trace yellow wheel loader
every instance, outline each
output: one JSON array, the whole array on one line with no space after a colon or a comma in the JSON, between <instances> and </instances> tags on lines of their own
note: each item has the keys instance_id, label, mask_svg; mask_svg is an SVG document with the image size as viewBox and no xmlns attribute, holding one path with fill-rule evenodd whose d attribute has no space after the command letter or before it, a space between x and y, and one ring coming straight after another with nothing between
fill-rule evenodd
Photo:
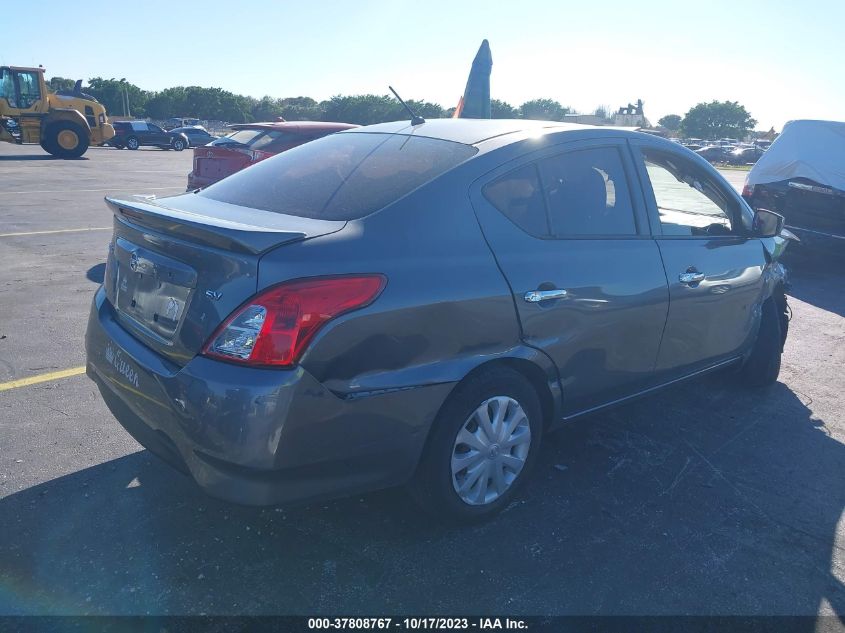
<instances>
[{"instance_id":1,"label":"yellow wheel loader","mask_svg":"<svg viewBox=\"0 0 845 633\"><path fill-rule=\"evenodd\" d=\"M92 97L81 92L81 81L77 82L73 91L49 92L44 77L43 67L35 68L0 66L0 141L18 144L37 143L48 153L61 158L76 158L82 156L90 145L101 145L113 137L115 133L113 126L108 123L105 108Z\"/></svg>"}]
</instances>

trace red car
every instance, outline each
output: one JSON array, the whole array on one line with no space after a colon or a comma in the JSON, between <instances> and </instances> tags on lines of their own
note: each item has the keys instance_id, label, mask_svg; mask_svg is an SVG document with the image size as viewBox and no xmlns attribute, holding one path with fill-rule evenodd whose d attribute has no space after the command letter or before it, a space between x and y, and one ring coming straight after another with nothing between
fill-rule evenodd
<instances>
[{"instance_id":1,"label":"red car","mask_svg":"<svg viewBox=\"0 0 845 633\"><path fill-rule=\"evenodd\" d=\"M231 125L234 132L211 143L194 149L193 169L188 175L188 191L194 190L208 186L246 167L279 153L332 133L359 126L351 124L328 122L298 121L296 122L268 122Z\"/></svg>"}]
</instances>

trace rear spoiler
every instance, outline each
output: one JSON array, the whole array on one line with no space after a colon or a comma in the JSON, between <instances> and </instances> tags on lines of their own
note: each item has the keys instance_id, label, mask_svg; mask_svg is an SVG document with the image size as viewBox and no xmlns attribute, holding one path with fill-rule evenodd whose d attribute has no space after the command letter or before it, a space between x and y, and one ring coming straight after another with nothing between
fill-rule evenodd
<instances>
[{"instance_id":1,"label":"rear spoiler","mask_svg":"<svg viewBox=\"0 0 845 633\"><path fill-rule=\"evenodd\" d=\"M127 224L149 229L196 243L224 250L257 255L281 245L339 231L346 225L346 221L315 220L248 208L198 197L191 193L162 200L144 199L129 200L106 197L105 200L117 220Z\"/></svg>"}]
</instances>

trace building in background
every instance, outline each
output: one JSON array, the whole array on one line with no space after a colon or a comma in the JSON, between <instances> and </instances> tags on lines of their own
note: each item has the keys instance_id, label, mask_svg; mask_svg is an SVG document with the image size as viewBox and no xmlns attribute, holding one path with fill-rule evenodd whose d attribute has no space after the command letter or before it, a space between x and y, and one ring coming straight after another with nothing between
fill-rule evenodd
<instances>
[{"instance_id":1,"label":"building in background","mask_svg":"<svg viewBox=\"0 0 845 633\"><path fill-rule=\"evenodd\" d=\"M635 105L629 103L627 107L623 106L613 115L613 125L627 127L651 127L643 112L643 101L639 98Z\"/></svg>"}]
</instances>

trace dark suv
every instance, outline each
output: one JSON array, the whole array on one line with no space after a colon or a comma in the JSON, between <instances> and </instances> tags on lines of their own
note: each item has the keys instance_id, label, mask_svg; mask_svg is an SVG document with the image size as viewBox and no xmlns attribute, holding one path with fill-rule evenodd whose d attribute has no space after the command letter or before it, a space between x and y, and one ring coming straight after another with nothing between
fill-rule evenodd
<instances>
[{"instance_id":1,"label":"dark suv","mask_svg":"<svg viewBox=\"0 0 845 633\"><path fill-rule=\"evenodd\" d=\"M154 124L143 121L118 121L113 123L115 130L115 135L108 143L119 149L127 148L131 150L136 150L141 146L154 146L163 149L170 149L181 151L190 145L185 133L169 132Z\"/></svg>"}]
</instances>

